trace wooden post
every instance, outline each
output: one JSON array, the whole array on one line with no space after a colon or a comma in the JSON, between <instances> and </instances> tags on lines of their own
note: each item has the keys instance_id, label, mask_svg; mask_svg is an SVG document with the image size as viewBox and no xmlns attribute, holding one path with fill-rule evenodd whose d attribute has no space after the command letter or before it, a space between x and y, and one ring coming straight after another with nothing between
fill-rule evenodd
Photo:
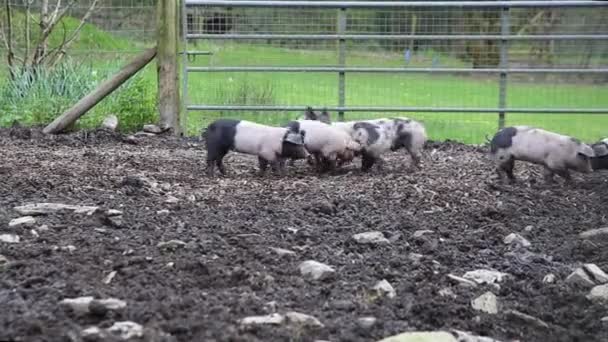
<instances>
[{"instance_id":1,"label":"wooden post","mask_svg":"<svg viewBox=\"0 0 608 342\"><path fill-rule=\"evenodd\" d=\"M174 134L179 135L181 130L179 122L179 110L180 106L179 97L179 80L177 60L178 46L178 7L179 0L158 0L157 17L157 31L158 49L157 66L158 88L158 97L159 101L158 106L160 118L159 126L163 129L167 129L171 128Z\"/></svg>"},{"instance_id":2,"label":"wooden post","mask_svg":"<svg viewBox=\"0 0 608 342\"><path fill-rule=\"evenodd\" d=\"M156 47L147 50L139 55L131 62L125 66L111 78L105 81L89 94L76 103L76 104L57 118L43 129L43 133L48 134L55 134L62 131L77 120L109 94L149 63L156 55Z\"/></svg>"}]
</instances>

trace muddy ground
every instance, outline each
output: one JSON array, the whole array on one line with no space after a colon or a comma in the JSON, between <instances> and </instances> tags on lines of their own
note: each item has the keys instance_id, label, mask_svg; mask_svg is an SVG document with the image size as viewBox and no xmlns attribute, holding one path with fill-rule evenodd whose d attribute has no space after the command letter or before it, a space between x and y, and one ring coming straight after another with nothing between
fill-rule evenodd
<instances>
[{"instance_id":1,"label":"muddy ground","mask_svg":"<svg viewBox=\"0 0 608 342\"><path fill-rule=\"evenodd\" d=\"M582 263L594 263L608 272L608 239L579 239L579 232L608 225L608 173L575 176L575 185L544 185L539 167L520 164L515 169L522 182L514 186L497 184L483 149L451 142L427 144L421 171L407 170L410 160L402 152L387 156L388 170L380 174L363 174L358 171L359 160L337 175L315 175L302 161L283 178L256 176L254 158L231 153L226 161L230 176L211 180L204 176L204 150L196 141L157 137L142 138L136 146L109 132L79 133L56 137L42 137L36 130L0 130L0 233L18 233L20 243L0 243L0 254L9 260L0 268L0 341L81 341L81 330L91 326L105 328L117 321L132 321L173 336L165 340L190 341L374 341L403 331L457 329L506 341L608 341L607 308L585 298L590 288L568 284L563 280ZM64 212L37 217L35 227L8 228L9 221L20 216L12 207L37 201L96 206L123 211L122 220ZM296 311L317 317L324 327L310 327L289 325L242 327L238 321L247 316L276 312ZM58 304L61 299L83 296L112 297L128 301L124 310L79 315ZM460 286L446 276L487 267L510 274L499 286L483 285L473 288ZM335 268L335 277L317 282L303 278L297 267L304 260L317 260ZM498 297L499 312L493 315L473 310L470 301L489 290ZM380 230L392 243L384 245L360 245L351 238L353 234ZM370 288L384 278L397 290L393 299L375 295ZM516 231L532 242L530 248L514 247L503 242L504 237ZM513 316L508 310L516 310L546 322L546 327ZM157 243L174 239L187 243L172 250L157 247ZM361 327L356 319L367 316L378 318L373 327ZM295 255L278 256L270 247L293 250ZM557 276L554 284L541 281L549 272ZM112 270L117 273L108 285L102 281ZM438 291L450 288L455 296L441 296ZM432 230L421 237L413 237L416 230Z\"/></svg>"}]
</instances>

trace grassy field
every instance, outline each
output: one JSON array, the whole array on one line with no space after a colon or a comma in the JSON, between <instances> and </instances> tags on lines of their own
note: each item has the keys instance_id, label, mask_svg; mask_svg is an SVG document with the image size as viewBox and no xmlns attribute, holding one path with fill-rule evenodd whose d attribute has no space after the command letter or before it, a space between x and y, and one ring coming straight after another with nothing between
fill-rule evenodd
<instances>
[{"instance_id":1,"label":"grassy field","mask_svg":"<svg viewBox=\"0 0 608 342\"><path fill-rule=\"evenodd\" d=\"M482 77L420 74L352 73L346 76L346 106L476 107L496 107L498 99L498 82L496 76ZM338 101L338 75L333 73L189 73L188 101L193 104L250 105L336 106ZM213 56L197 56L192 65L205 66L274 65L278 66L335 65L338 57L335 50L311 50L228 43L206 43L199 46L189 46L189 50L211 50ZM532 82L515 82L510 79L507 94L509 107L544 108L608 108L608 84L575 84L549 79ZM146 44L131 42L125 38L114 37L92 25L85 25L74 48L79 54L73 55L72 61L83 74L74 79L83 80L82 92L93 87L127 61L134 50L141 50ZM146 120L152 120L156 115L153 108L156 83L155 66L150 65L140 73L139 80L133 84L124 86L115 94L105 100L82 120L80 127L96 126L110 112L117 113L122 121L136 120L130 125L124 125L124 129L129 130ZM486 134L490 135L496 131L498 118L497 114L421 113L346 113L346 120L387 116L408 116L424 122L432 140L452 139L470 143L482 143ZM524 124L533 125L575 136L586 141L593 141L601 137L608 137L608 115L552 114L507 114L507 125ZM27 123L47 122L78 100L78 92L64 98L49 91L45 99L46 86L38 88L36 94L19 99L0 98L0 124L7 124L14 119L31 118ZM188 134L197 134L209 122L218 117L236 117L274 125L281 125L301 114L293 112L193 112L189 113ZM359 51L349 46L347 61L348 66L400 67L404 64L401 54L382 52L371 47L368 51ZM431 51L425 51L415 56L408 66L469 67L467 62ZM0 86L6 83L6 68L0 68ZM78 23L67 17L65 23L68 29ZM116 53L104 55L96 51L111 51ZM51 45L59 38L52 36Z\"/></svg>"},{"instance_id":2,"label":"grassy field","mask_svg":"<svg viewBox=\"0 0 608 342\"><path fill-rule=\"evenodd\" d=\"M346 74L346 104L350 106L472 107L496 107L498 99L498 80L494 77L478 77L420 74ZM332 73L190 73L189 78L189 102L195 104L300 105L333 106L337 104L338 76ZM509 107L540 108L608 108L608 85L593 85L571 84L545 80L540 82L509 82L507 100ZM225 44L221 45L200 45L197 49L214 51L212 56L197 57L193 65L203 66L272 65L335 65L336 57L335 52L295 50L263 46ZM453 139L470 143L482 143L485 135L497 131L498 114L424 113L362 113L354 112L345 114L347 120L385 116L408 116L424 122L432 139ZM531 114L507 114L507 125L525 124L537 126L567 134L589 141L608 136L608 115L574 114ZM195 133L209 121L218 117L237 117L272 124L282 124L299 113L189 112L191 133ZM350 53L346 65L362 65L382 67L404 66L400 54ZM463 62L439 55L440 66L458 67L467 66ZM428 53L409 66L427 65L432 56ZM332 118L337 119L337 113L332 113Z\"/></svg>"}]
</instances>

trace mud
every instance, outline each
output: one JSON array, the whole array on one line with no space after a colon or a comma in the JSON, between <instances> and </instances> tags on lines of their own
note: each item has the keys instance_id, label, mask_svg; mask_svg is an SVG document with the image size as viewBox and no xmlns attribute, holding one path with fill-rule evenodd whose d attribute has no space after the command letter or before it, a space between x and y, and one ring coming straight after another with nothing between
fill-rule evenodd
<instances>
[{"instance_id":1,"label":"mud","mask_svg":"<svg viewBox=\"0 0 608 342\"><path fill-rule=\"evenodd\" d=\"M175 341L372 341L408 330L460 329L506 341L608 341L608 324L599 320L608 314L607 308L584 298L590 289L566 284L564 280L580 263L594 263L608 272L608 239L581 240L578 235L581 231L607 226L608 172L576 176L573 184L543 184L540 167L517 164L518 185L498 185L483 147L466 146L455 142L436 142L426 145L421 171L409 168L410 160L402 151L388 155L385 172L361 174L358 159L336 174L317 175L301 160L283 177L256 175L256 158L232 153L224 160L230 175L211 179L204 176L204 152L198 141L165 137L147 137L134 141L114 133L99 131L46 138L37 130L18 128L0 130L0 232L19 234L21 243L0 243L0 253L9 261L0 267L0 341L81 341L81 331L90 326L108 327L115 322L129 320L171 335ZM10 220L20 216L12 207L37 201L96 206L123 211L122 218L64 212L37 217L36 227L7 228ZM247 316L276 312L297 311L317 317L325 327L281 326L241 327L238 321ZM128 301L125 310L79 316L57 303L62 299L77 296L114 297ZM483 285L473 289L456 285L446 275L460 275L477 268L491 268L511 274L499 286ZM306 280L299 274L298 263L311 259L335 267L336 277L321 281ZM498 296L499 312L493 316L473 310L469 301L489 290ZM392 242L387 245L361 245L352 240L352 234L378 230ZM394 299L376 297L370 289L382 278L390 282L398 294ZM502 239L511 232L520 233L533 244L525 249L506 245ZM517 310L548 323L548 329L509 315L508 310ZM159 241L181 240L187 245L173 249L157 248ZM357 326L356 319L365 316L375 316L378 322L370 328ZM270 246L295 251L294 256L278 256ZM557 275L556 283L546 284L541 281L549 272ZM441 297L438 291L449 287L457 297ZM113 271L118 272L108 285L101 280ZM417 230L433 231L416 238L412 234Z\"/></svg>"}]
</instances>

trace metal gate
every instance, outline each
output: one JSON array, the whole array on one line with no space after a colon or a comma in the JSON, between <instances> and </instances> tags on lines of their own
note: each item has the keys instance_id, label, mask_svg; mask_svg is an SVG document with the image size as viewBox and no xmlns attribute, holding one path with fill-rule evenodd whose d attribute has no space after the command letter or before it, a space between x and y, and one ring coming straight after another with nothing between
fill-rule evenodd
<instances>
[{"instance_id":1,"label":"metal gate","mask_svg":"<svg viewBox=\"0 0 608 342\"><path fill-rule=\"evenodd\" d=\"M569 10L584 9L598 11L608 15L608 1L402 1L398 2L374 1L235 1L210 0L183 0L182 14L183 44L183 94L182 98L183 112L182 122L186 125L188 112L202 110L245 111L302 111L308 106L315 108L323 107L339 113L340 120L344 119L344 112L433 112L456 113L498 113L498 127L504 126L506 113L582 113L593 114L608 113L608 106L599 108L549 108L509 106L507 99L510 78L519 75L546 75L550 74L607 78L608 64L597 63L586 67L561 65L554 67L541 66L537 67L512 65L509 55L510 47L526 41L533 48L535 43L541 46L563 42L586 42L606 44L608 40L608 31L592 32L588 30L572 29L568 32L511 32L514 18L513 12L532 8L549 10L558 9ZM478 107L468 106L404 106L348 105L346 90L346 75L352 73L416 74L481 75L493 75L498 88L495 106ZM218 72L243 73L337 73L338 80L335 92L335 106L324 106L316 103L257 105L236 104L222 105L190 102L188 94L189 74ZM257 42L290 41L308 42L312 41L335 42L337 49L337 58L332 65L305 66L267 65L245 66L241 65L193 66L189 64L190 57L210 53L206 51L189 50L189 43L202 40L211 41L224 40ZM401 66L385 67L363 66L350 66L346 64L348 42L361 42L372 41L379 45L395 42L407 42L404 57L406 62L413 45L440 42L453 46L483 42L492 48L496 56L494 65L475 67L421 66L417 67ZM348 28L356 26L356 17L348 19L349 11L382 10L389 14L393 11L417 10L421 13L440 13L447 18L452 18L455 10L468 18L470 12L490 13L496 17L496 29L476 34L466 33L464 29L456 34L404 32L390 33L351 33ZM287 10L330 14L335 20L332 26L334 32L308 33L267 29L261 33L257 32L254 22L245 15L238 20L249 23L232 30L217 12L239 10L255 11L255 18L276 16L276 11ZM209 31L208 23L212 23L218 23L216 31ZM197 21L197 14L205 18L203 24ZM203 30L194 30L195 25L204 25ZM288 28L290 23L281 23L281 28ZM209 15L211 9L215 10L213 16ZM579 27L573 24L565 28Z\"/></svg>"}]
</instances>

